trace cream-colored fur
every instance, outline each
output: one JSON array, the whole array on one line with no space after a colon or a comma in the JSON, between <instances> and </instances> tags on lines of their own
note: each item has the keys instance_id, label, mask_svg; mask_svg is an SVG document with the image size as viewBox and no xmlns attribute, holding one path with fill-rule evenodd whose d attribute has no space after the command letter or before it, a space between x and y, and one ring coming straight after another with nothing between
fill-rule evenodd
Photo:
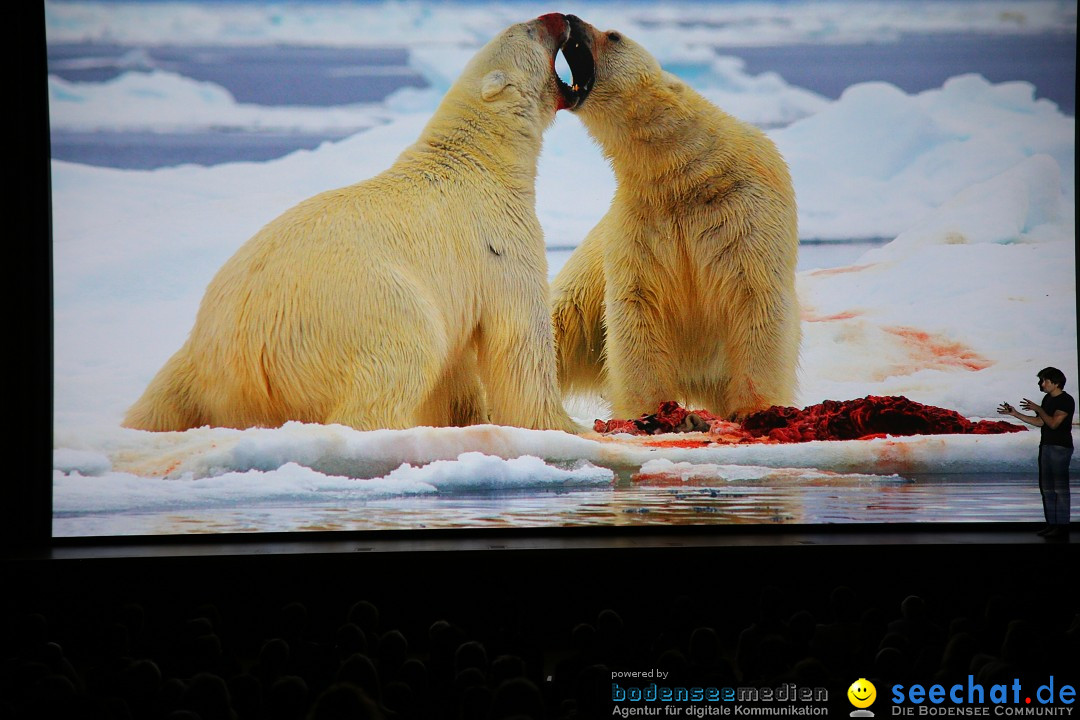
<instances>
[{"instance_id":1,"label":"cream-colored fur","mask_svg":"<svg viewBox=\"0 0 1080 720\"><path fill-rule=\"evenodd\" d=\"M599 391L611 401L614 417L632 417L655 411L661 401L676 400L726 416L739 416L775 404L789 404L794 401L800 330L794 275L798 248L796 204L788 168L771 141L761 131L724 113L676 77L666 73L646 50L618 32L600 32L586 24L596 68L595 88L575 112L613 165L617 188L609 211L589 234L554 280L552 298L561 385L566 392Z\"/></svg>"},{"instance_id":2,"label":"cream-colored fur","mask_svg":"<svg viewBox=\"0 0 1080 720\"><path fill-rule=\"evenodd\" d=\"M123 422L128 427L165 432L207 425L233 427L276 426L288 421L340 423L363 429L490 422L532 428L575 429L562 406L558 390L542 231L536 216L534 183L542 133L553 120L559 99L552 62L561 39L542 18L508 28L479 52L449 91L417 142L404 151L389 169L367 181L311 197L268 224L230 258L209 285L188 340L159 372Z\"/></svg>"}]
</instances>

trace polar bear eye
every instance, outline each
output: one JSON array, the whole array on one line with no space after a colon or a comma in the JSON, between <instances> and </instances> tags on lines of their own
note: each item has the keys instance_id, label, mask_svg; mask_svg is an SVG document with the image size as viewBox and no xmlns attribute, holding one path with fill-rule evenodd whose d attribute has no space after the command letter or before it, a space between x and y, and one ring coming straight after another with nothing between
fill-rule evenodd
<instances>
[{"instance_id":1,"label":"polar bear eye","mask_svg":"<svg viewBox=\"0 0 1080 720\"><path fill-rule=\"evenodd\" d=\"M618 32L607 32L607 38L612 42L617 43L621 41L621 36Z\"/></svg>"}]
</instances>

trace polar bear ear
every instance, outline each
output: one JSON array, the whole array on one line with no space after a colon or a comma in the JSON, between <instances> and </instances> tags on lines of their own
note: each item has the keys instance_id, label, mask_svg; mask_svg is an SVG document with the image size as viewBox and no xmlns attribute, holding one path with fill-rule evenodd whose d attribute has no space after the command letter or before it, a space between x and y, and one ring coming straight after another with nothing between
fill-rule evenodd
<instances>
[{"instance_id":1,"label":"polar bear ear","mask_svg":"<svg viewBox=\"0 0 1080 720\"><path fill-rule=\"evenodd\" d=\"M481 86L481 96L486 101L493 101L510 83L508 76L502 70L496 70L489 73L483 80Z\"/></svg>"}]
</instances>

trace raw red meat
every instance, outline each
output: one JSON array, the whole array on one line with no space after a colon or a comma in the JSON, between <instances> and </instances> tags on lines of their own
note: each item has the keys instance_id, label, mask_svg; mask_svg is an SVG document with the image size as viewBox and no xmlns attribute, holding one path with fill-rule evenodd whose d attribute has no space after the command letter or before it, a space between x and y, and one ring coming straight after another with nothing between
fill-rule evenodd
<instances>
[{"instance_id":1,"label":"raw red meat","mask_svg":"<svg viewBox=\"0 0 1080 720\"><path fill-rule=\"evenodd\" d=\"M971 421L952 410L918 403L901 396L884 397L868 396L861 399L842 401L828 401L802 409L776 406L748 415L739 427L701 410L691 412L672 401L661 403L657 413L630 420L595 421L594 428L599 434L628 433L639 435L651 435L674 432L701 431L723 432L727 442L735 441L792 443L819 440L848 440L892 436L950 434L993 434L1023 431L1024 427L1005 421Z\"/></svg>"},{"instance_id":2,"label":"raw red meat","mask_svg":"<svg viewBox=\"0 0 1080 720\"><path fill-rule=\"evenodd\" d=\"M613 419L608 421L594 420L594 430L599 433L611 434L626 433L637 435L650 435L675 432L708 431L711 421L720 420L705 410L690 411L682 407L676 401L665 401L659 407L657 413L645 415L635 419L625 420Z\"/></svg>"}]
</instances>

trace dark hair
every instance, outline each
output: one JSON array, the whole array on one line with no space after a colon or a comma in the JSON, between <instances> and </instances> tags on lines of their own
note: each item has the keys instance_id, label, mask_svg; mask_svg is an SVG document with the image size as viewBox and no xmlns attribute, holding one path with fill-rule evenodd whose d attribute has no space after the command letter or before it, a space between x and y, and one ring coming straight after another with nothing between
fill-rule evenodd
<instances>
[{"instance_id":1,"label":"dark hair","mask_svg":"<svg viewBox=\"0 0 1080 720\"><path fill-rule=\"evenodd\" d=\"M1049 380L1061 388L1064 388L1066 382L1066 378L1062 371L1053 367L1047 367L1040 371L1037 376L1040 381L1045 380Z\"/></svg>"}]
</instances>

